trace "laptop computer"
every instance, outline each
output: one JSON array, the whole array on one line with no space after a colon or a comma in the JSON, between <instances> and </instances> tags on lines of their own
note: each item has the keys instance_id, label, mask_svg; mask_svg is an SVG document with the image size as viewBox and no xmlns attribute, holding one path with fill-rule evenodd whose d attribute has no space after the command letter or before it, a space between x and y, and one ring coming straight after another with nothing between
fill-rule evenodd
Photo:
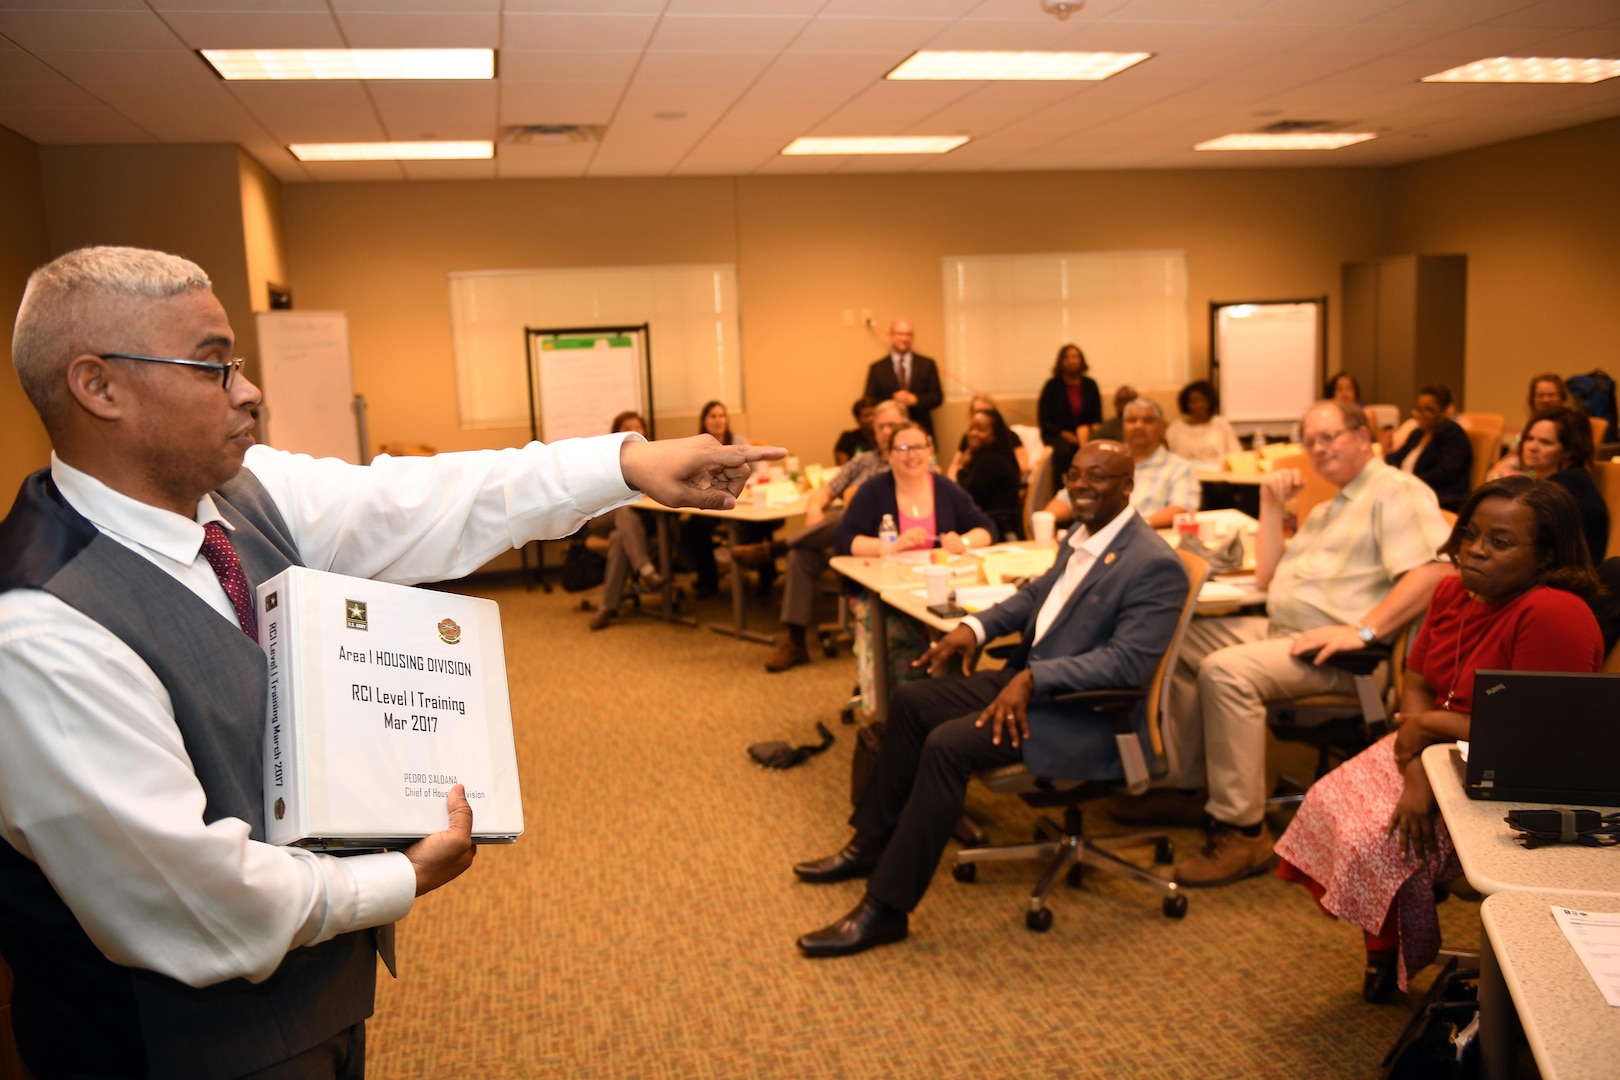
<instances>
[{"instance_id":1,"label":"laptop computer","mask_svg":"<svg viewBox=\"0 0 1620 1080\"><path fill-rule=\"evenodd\" d=\"M1473 799L1620 806L1620 674L1514 672L1484 669L1477 671L1464 788Z\"/></svg>"}]
</instances>

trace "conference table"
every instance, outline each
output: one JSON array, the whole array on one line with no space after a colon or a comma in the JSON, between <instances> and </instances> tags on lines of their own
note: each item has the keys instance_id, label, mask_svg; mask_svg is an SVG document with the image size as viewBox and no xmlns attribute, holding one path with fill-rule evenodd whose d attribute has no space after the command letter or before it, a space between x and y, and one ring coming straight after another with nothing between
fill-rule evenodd
<instances>
[{"instance_id":1,"label":"conference table","mask_svg":"<svg viewBox=\"0 0 1620 1080\"><path fill-rule=\"evenodd\" d=\"M1558 843L1531 849L1521 846L1504 820L1509 811L1547 804L1469 799L1463 786L1460 755L1455 743L1426 747L1421 760L1469 885L1487 897L1481 909L1479 1028L1482 1072L1488 1078L1512 1077L1515 1035L1522 1028L1544 1078L1615 1076L1620 1055L1620 1010L1608 1006L1551 914L1553 904L1596 912L1620 912L1620 851Z\"/></svg>"},{"instance_id":2,"label":"conference table","mask_svg":"<svg viewBox=\"0 0 1620 1080\"><path fill-rule=\"evenodd\" d=\"M662 617L667 621L695 625L693 620L682 618L674 614L669 525L682 514L717 519L725 523L728 550L734 552L742 543L742 526L746 523L772 522L804 514L808 503L808 494L799 491L788 481L762 485L750 484L734 508L727 510L668 507L646 496L635 504L636 508L656 512L660 570L664 578ZM732 623L708 623L712 631L767 645L774 644L775 636L748 629L746 588L740 568L733 557L731 571Z\"/></svg>"},{"instance_id":3,"label":"conference table","mask_svg":"<svg viewBox=\"0 0 1620 1080\"><path fill-rule=\"evenodd\" d=\"M887 613L892 609L943 635L958 626L960 618L944 617L930 611L921 568L929 562L928 552L913 552L887 560L878 557L838 556L831 559L831 569L868 591L870 598L873 716L878 721L887 719L889 688L888 682ZM960 605L971 613L1010 595L1010 590L996 595L981 569L990 555L1017 553L1019 574L1033 576L1046 571L1057 557L1057 542L1016 541L949 558L951 588L959 593ZM1265 602L1266 594L1254 586L1251 541L1245 540L1245 564L1232 574L1209 579L1200 593L1196 614L1211 617ZM1202 512L1197 516L1208 531L1228 529L1227 535L1253 535L1245 531L1254 520L1233 510ZM1159 534L1174 547L1179 540L1175 529L1162 529Z\"/></svg>"}]
</instances>

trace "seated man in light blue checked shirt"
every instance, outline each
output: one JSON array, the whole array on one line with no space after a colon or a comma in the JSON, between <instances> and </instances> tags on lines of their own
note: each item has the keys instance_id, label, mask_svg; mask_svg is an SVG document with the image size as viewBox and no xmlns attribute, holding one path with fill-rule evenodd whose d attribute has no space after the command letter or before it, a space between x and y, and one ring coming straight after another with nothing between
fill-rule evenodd
<instances>
[{"instance_id":1,"label":"seated man in light blue checked shirt","mask_svg":"<svg viewBox=\"0 0 1620 1080\"><path fill-rule=\"evenodd\" d=\"M1198 510L1201 500L1201 486L1190 462L1169 452L1164 445L1165 420L1160 406L1150 399L1139 397L1126 404L1122 414L1125 445L1135 462L1134 485L1131 502L1141 517L1153 528L1166 528L1172 525L1176 514ZM1066 491L1060 491L1047 507L1060 526L1070 523L1072 513Z\"/></svg>"}]
</instances>

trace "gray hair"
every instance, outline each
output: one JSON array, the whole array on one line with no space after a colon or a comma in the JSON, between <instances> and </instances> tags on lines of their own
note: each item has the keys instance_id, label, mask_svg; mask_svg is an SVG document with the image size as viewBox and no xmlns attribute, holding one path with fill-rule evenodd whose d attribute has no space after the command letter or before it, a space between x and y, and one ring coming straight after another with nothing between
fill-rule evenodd
<instances>
[{"instance_id":1,"label":"gray hair","mask_svg":"<svg viewBox=\"0 0 1620 1080\"><path fill-rule=\"evenodd\" d=\"M198 265L178 256L140 248L103 246L82 248L65 254L31 273L18 311L12 343L13 364L24 390L50 431L62 419L68 400L63 376L69 360L88 352L142 346L128 342L128 300L164 300L190 291L210 289L210 279Z\"/></svg>"},{"instance_id":2,"label":"gray hair","mask_svg":"<svg viewBox=\"0 0 1620 1080\"><path fill-rule=\"evenodd\" d=\"M1338 401L1330 398L1316 403L1312 409L1328 406L1333 406L1339 411L1345 430L1352 432L1359 431L1367 431L1371 433L1372 428L1365 411L1357 404Z\"/></svg>"},{"instance_id":3,"label":"gray hair","mask_svg":"<svg viewBox=\"0 0 1620 1080\"><path fill-rule=\"evenodd\" d=\"M908 413L907 408L891 398L881 400L874 405L874 419L881 413L893 412L902 420L908 419Z\"/></svg>"},{"instance_id":4,"label":"gray hair","mask_svg":"<svg viewBox=\"0 0 1620 1080\"><path fill-rule=\"evenodd\" d=\"M1163 410L1157 402L1150 398L1138 396L1126 403L1120 411L1120 416L1123 417L1132 412L1150 410L1161 424L1165 421Z\"/></svg>"}]
</instances>

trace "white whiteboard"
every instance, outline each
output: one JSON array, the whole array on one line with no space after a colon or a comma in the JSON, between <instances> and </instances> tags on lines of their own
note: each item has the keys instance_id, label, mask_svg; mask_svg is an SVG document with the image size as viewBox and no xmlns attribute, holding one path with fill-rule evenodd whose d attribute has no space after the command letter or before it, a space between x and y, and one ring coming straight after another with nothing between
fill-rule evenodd
<instances>
[{"instance_id":1,"label":"white whiteboard","mask_svg":"<svg viewBox=\"0 0 1620 1080\"><path fill-rule=\"evenodd\" d=\"M610 431L612 419L623 411L635 411L645 417L648 411L643 389L643 334L639 331L618 333L534 334L533 347L539 438L547 443L571 437L589 437Z\"/></svg>"},{"instance_id":2,"label":"white whiteboard","mask_svg":"<svg viewBox=\"0 0 1620 1080\"><path fill-rule=\"evenodd\" d=\"M1317 378L1321 362L1321 305L1320 301L1221 305L1215 308L1212 358L1218 366L1218 388L1223 416L1234 422L1298 421L1318 397Z\"/></svg>"},{"instance_id":3,"label":"white whiteboard","mask_svg":"<svg viewBox=\"0 0 1620 1080\"><path fill-rule=\"evenodd\" d=\"M1145 251L945 257L942 261L944 293L946 397L959 398L974 392L1016 395L1036 393L1051 375L1060 345L1078 343L1087 358L1091 375L1104 387L1184 384L1188 373L1187 272L1184 251Z\"/></svg>"},{"instance_id":4,"label":"white whiteboard","mask_svg":"<svg viewBox=\"0 0 1620 1080\"><path fill-rule=\"evenodd\" d=\"M725 264L460 272L449 274L450 307L457 380L459 421L462 428L529 427L525 328L586 328L650 324L653 399L659 413L696 413L707 400L724 400L736 411L743 410L736 267Z\"/></svg>"},{"instance_id":5,"label":"white whiteboard","mask_svg":"<svg viewBox=\"0 0 1620 1080\"><path fill-rule=\"evenodd\" d=\"M264 396L264 430L267 443L279 449L359 463L361 450L355 410L346 313L340 312L275 311L255 313L259 353L259 384Z\"/></svg>"}]
</instances>

